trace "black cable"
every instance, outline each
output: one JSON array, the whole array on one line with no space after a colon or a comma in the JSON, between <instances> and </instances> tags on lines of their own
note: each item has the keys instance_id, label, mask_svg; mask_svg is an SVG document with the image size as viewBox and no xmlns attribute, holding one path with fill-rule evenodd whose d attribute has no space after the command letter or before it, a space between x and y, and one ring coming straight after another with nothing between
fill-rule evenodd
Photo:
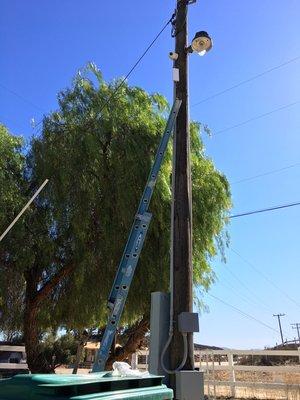
<instances>
[{"instance_id":1,"label":"black cable","mask_svg":"<svg viewBox=\"0 0 300 400\"><path fill-rule=\"evenodd\" d=\"M31 101L25 98L25 97L10 89L4 85L0 83L0 87L1 87L7 91L20 99L25 102L29 104L33 107L39 110L40 111L45 112L45 110L44 110L40 107Z\"/></svg>"},{"instance_id":2,"label":"black cable","mask_svg":"<svg viewBox=\"0 0 300 400\"><path fill-rule=\"evenodd\" d=\"M291 103L287 104L275 109L268 112L251 118L242 122L223 129L215 132L214 135L217 135L225 132L239 127L249 123L256 120L263 118L277 112L282 110L293 106L300 103L300 101L298 101Z\"/></svg>"},{"instance_id":3,"label":"black cable","mask_svg":"<svg viewBox=\"0 0 300 400\"><path fill-rule=\"evenodd\" d=\"M274 170L273 170L263 173L249 177L236 181L232 182L231 185L240 183L252 180L265 176L270 175L286 170L300 165L300 163L296 163L291 165Z\"/></svg>"},{"instance_id":4,"label":"black cable","mask_svg":"<svg viewBox=\"0 0 300 400\"><path fill-rule=\"evenodd\" d=\"M300 205L300 202L296 202L294 203L293 203L282 205L257 210L253 211L246 212L238 214L230 215L229 217L230 219L255 214L266 212L267 212L280 209L287 208Z\"/></svg>"},{"instance_id":5,"label":"black cable","mask_svg":"<svg viewBox=\"0 0 300 400\"><path fill-rule=\"evenodd\" d=\"M275 70L283 67L291 63L299 60L300 56L298 56L278 65L271 68L263 72L253 76L238 83L212 95L207 97L192 105L192 107L194 107L214 98L215 98L228 92L238 87L257 79Z\"/></svg>"},{"instance_id":6,"label":"black cable","mask_svg":"<svg viewBox=\"0 0 300 400\"><path fill-rule=\"evenodd\" d=\"M100 109L99 113L101 113L103 110L108 104L115 96L119 90L124 84L125 82L142 60L158 39L170 23L172 23L174 19L175 15L175 13L173 13L171 17L165 24L148 46L129 71L112 93L107 100ZM42 111L44 111L39 107L22 96L4 86L4 85L0 84L1 88L2 87L16 96ZM42 120L34 127L36 128L43 122Z\"/></svg>"},{"instance_id":7,"label":"black cable","mask_svg":"<svg viewBox=\"0 0 300 400\"><path fill-rule=\"evenodd\" d=\"M284 294L286 298L287 298L296 305L300 308L300 304L295 300L287 293L276 284L266 275L262 272L235 250L231 248L231 251L235 254L246 264L251 267L254 271L260 275L269 283L279 291L283 294Z\"/></svg>"},{"instance_id":8,"label":"black cable","mask_svg":"<svg viewBox=\"0 0 300 400\"><path fill-rule=\"evenodd\" d=\"M101 108L99 112L100 114L103 110L108 104L115 96L120 88L124 85L125 82L139 64L161 35L167 27L173 20L175 16L173 12L171 17L165 24L163 27L148 46L129 71L119 84L115 89L108 99Z\"/></svg>"},{"instance_id":9,"label":"black cable","mask_svg":"<svg viewBox=\"0 0 300 400\"><path fill-rule=\"evenodd\" d=\"M256 304L257 302L256 306L257 308L257 304L261 304L259 305L266 307L264 308L268 310L268 312L273 312L269 306L265 303L263 299L262 299L251 289L228 267L225 270L232 275L235 280L249 292L251 296L257 299ZM253 299L252 300L253 302Z\"/></svg>"},{"instance_id":10,"label":"black cable","mask_svg":"<svg viewBox=\"0 0 300 400\"><path fill-rule=\"evenodd\" d=\"M119 90L124 84L128 78L136 68L145 56L155 43L170 23L172 23L174 19L175 15L175 13L173 13L169 20L166 22L162 28L147 47L142 54L134 64L131 68L126 75L113 91L111 95L109 97L101 107L99 111L99 115L109 103L115 96L118 92ZM41 121L40 121L37 126L43 122Z\"/></svg>"},{"instance_id":11,"label":"black cable","mask_svg":"<svg viewBox=\"0 0 300 400\"><path fill-rule=\"evenodd\" d=\"M225 301L216 296L209 293L207 293L209 296L215 299L233 309L238 312L242 315L246 317L255 321L260 324L277 333L279 333L280 332L269 325L260 320L245 312Z\"/></svg>"},{"instance_id":12,"label":"black cable","mask_svg":"<svg viewBox=\"0 0 300 400\"><path fill-rule=\"evenodd\" d=\"M173 20L175 16L174 12L169 20L168 20L159 32L151 42L129 71L119 84L117 86L109 97L101 107L99 111L99 115L103 110L115 96L118 92L119 90L124 84L128 78L139 64L161 35L167 27ZM42 122L41 120L40 123Z\"/></svg>"},{"instance_id":13,"label":"black cable","mask_svg":"<svg viewBox=\"0 0 300 400\"><path fill-rule=\"evenodd\" d=\"M224 275L222 278L222 282L221 280L218 280L218 284L219 284L228 289L232 293L234 294L242 300L252 307L255 306L256 308L259 307L263 306L265 309L266 310L262 312L269 314L267 315L270 315L270 311L272 309L267 308L263 303L257 301L257 302L248 296L245 295L245 293L242 295L239 293L233 285L228 283L228 281L225 281L224 283ZM272 314L273 312L273 311L271 312Z\"/></svg>"}]
</instances>

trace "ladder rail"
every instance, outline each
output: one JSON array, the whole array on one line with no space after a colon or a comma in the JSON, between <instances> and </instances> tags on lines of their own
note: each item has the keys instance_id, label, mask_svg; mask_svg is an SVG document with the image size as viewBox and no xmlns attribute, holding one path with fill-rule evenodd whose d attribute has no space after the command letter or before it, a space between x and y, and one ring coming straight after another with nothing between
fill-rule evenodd
<instances>
[{"instance_id":1,"label":"ladder rail","mask_svg":"<svg viewBox=\"0 0 300 400\"><path fill-rule=\"evenodd\" d=\"M174 127L177 115L181 104L181 100L176 99L172 107L167 123L165 130L160 142L154 161L153 165L150 171L146 185L140 202L138 210L138 214L143 214L144 211L147 211L154 189L157 179L158 174L160 170L163 160L168 144L170 138Z\"/></svg>"},{"instance_id":2,"label":"ladder rail","mask_svg":"<svg viewBox=\"0 0 300 400\"><path fill-rule=\"evenodd\" d=\"M173 105L162 137L142 196L139 205L119 266L114 281L108 300L108 308L110 309L108 323L106 327L101 341L100 348L97 353L92 372L104 371L105 366L116 331L121 318L133 277L146 236L152 216L148 211L149 205L163 160L171 134L173 130L178 112L181 105L181 100L176 99Z\"/></svg>"},{"instance_id":3,"label":"ladder rail","mask_svg":"<svg viewBox=\"0 0 300 400\"><path fill-rule=\"evenodd\" d=\"M137 264L140 253L141 252L146 235L152 216L150 213L145 213L145 219L142 221L137 220L136 222L140 224L138 228L134 247L129 255L118 290L117 295L112 308L111 309L109 318L102 340L96 361L93 367L93 372L103 371L104 369L115 334L117 328L119 324L126 301Z\"/></svg>"},{"instance_id":4,"label":"ladder rail","mask_svg":"<svg viewBox=\"0 0 300 400\"><path fill-rule=\"evenodd\" d=\"M144 212L148 210L149 205L154 189L157 180L157 176L161 166L167 147L176 119L181 104L181 100L176 99L173 104L166 126L164 133L162 137L156 154L155 159L149 174L145 188L138 207L137 216L142 216ZM134 221L122 256L109 296L108 301L108 307L110 308L113 302L116 297L117 292L116 287L118 287L124 267L124 263L125 255L129 253L131 245L132 236L135 228L135 223Z\"/></svg>"}]
</instances>

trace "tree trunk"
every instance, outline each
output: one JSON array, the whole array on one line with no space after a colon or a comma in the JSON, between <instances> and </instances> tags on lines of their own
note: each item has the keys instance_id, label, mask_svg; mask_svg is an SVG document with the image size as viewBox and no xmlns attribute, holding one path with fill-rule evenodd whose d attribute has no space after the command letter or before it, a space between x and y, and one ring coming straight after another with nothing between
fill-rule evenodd
<instances>
[{"instance_id":1,"label":"tree trunk","mask_svg":"<svg viewBox=\"0 0 300 400\"><path fill-rule=\"evenodd\" d=\"M131 357L141 345L145 337L145 335L149 330L150 324L149 317L143 317L142 320L137 323L132 327L128 329L129 330L123 334L128 337L125 345L121 347L116 347L114 354L111 354L107 361L106 366L106 370L112 369L112 365L114 361L122 361L127 359Z\"/></svg>"},{"instance_id":2,"label":"tree trunk","mask_svg":"<svg viewBox=\"0 0 300 400\"><path fill-rule=\"evenodd\" d=\"M37 315L39 310L37 306L34 302L27 298L26 297L26 302L24 316L24 336L26 352L27 362L29 369L32 373L50 373L55 371L47 363L44 357L40 347L39 339L40 333L37 324Z\"/></svg>"},{"instance_id":3,"label":"tree trunk","mask_svg":"<svg viewBox=\"0 0 300 400\"><path fill-rule=\"evenodd\" d=\"M57 272L43 287L38 290L39 276L39 269L34 267L26 271L24 275L26 282L24 321L24 337L27 362L29 369L32 373L54 373L54 367L49 365L43 354L39 338L41 333L38 326L37 316L41 306L41 304L52 292L56 285L73 272L74 268L74 264L69 264Z\"/></svg>"},{"instance_id":4,"label":"tree trunk","mask_svg":"<svg viewBox=\"0 0 300 400\"><path fill-rule=\"evenodd\" d=\"M81 334L80 333L77 349L76 358L72 374L77 374L79 366L81 359L82 353L85 345L86 345L88 338L89 337L85 331Z\"/></svg>"}]
</instances>

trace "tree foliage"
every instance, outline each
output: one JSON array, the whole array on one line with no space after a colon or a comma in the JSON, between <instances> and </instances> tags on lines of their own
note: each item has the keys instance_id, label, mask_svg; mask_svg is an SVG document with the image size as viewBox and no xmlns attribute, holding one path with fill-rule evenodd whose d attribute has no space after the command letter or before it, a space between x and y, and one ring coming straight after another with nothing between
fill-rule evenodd
<instances>
[{"instance_id":1,"label":"tree foliage","mask_svg":"<svg viewBox=\"0 0 300 400\"><path fill-rule=\"evenodd\" d=\"M7 226L13 219L23 205L25 184L23 176L25 165L25 158L22 152L23 141L22 138L11 135L5 127L0 124L0 224L1 234ZM22 316L24 288L24 282L21 274L14 267L14 257L10 254L6 253L0 242L0 257L1 261L0 266L0 327L5 340L14 340L19 336L22 329Z\"/></svg>"},{"instance_id":2,"label":"tree foliage","mask_svg":"<svg viewBox=\"0 0 300 400\"><path fill-rule=\"evenodd\" d=\"M15 212L22 203L22 198L20 190L20 184L22 184L22 179L25 163L25 158L21 151L23 144L22 138L11 135L5 127L0 123L0 211L1 209L0 218L0 225L2 228L9 217L13 216Z\"/></svg>"},{"instance_id":3,"label":"tree foliage","mask_svg":"<svg viewBox=\"0 0 300 400\"><path fill-rule=\"evenodd\" d=\"M60 367L61 365L65 365L70 363L74 361L76 355L77 347L77 341L71 333L67 333L59 336L56 332L47 332L43 337L41 341L41 350L43 353L49 367L49 371L54 372L56 368Z\"/></svg>"},{"instance_id":4,"label":"tree foliage","mask_svg":"<svg viewBox=\"0 0 300 400\"><path fill-rule=\"evenodd\" d=\"M1 229L10 221L10 217L20 205L19 198L24 199L24 187L33 190L46 178L50 180L32 208L8 236L2 246L1 269L4 264L17 271L24 283L20 288L23 292L24 303L25 327L37 326L35 337L43 329L63 326L70 329L82 329L93 326L103 326L106 322L106 301L151 164L164 128L169 108L165 99L157 94L149 94L140 88L126 85L119 86L119 80L107 84L95 66L91 64L76 76L71 87L58 94L58 110L44 117L42 134L32 140L30 149L25 161L20 148L21 142L6 132L4 139L13 147L4 155L13 165L0 165L0 180L9 188L10 196L0 191L0 223ZM210 260L227 243L223 231L230 205L230 195L228 181L205 155L200 135L201 125L192 122L191 133L193 195L193 248L194 282L196 286L209 287L214 277ZM149 314L150 292L168 289L169 271L169 229L171 189L171 147L169 147L164 161L150 206L153 218L125 308L122 325L132 325ZM13 207L12 214L7 215L3 210Z\"/></svg>"}]
</instances>

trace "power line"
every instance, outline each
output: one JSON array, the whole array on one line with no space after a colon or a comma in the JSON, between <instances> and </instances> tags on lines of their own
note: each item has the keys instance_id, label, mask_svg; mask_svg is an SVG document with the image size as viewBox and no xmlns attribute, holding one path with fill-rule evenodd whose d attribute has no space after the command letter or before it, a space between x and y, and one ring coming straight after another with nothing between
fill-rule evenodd
<instances>
[{"instance_id":1,"label":"power line","mask_svg":"<svg viewBox=\"0 0 300 400\"><path fill-rule=\"evenodd\" d=\"M108 99L103 105L100 110L99 112L100 114L103 110L108 104L115 96L119 90L124 84L128 78L139 64L158 39L171 22L172 23L175 17L175 13L173 13L171 17L165 24L159 32L147 47L142 54L134 64L127 74L126 75L115 89Z\"/></svg>"},{"instance_id":2,"label":"power line","mask_svg":"<svg viewBox=\"0 0 300 400\"><path fill-rule=\"evenodd\" d=\"M104 103L100 109L98 113L100 114L109 103L115 96L123 85L124 85L126 81L142 60L153 46L158 39L168 26L171 22L172 23L175 17L175 13L173 13L169 20L164 24L162 28L150 43L128 72L125 76L113 91L106 101ZM35 127L35 128L42 123L42 119Z\"/></svg>"},{"instance_id":3,"label":"power line","mask_svg":"<svg viewBox=\"0 0 300 400\"><path fill-rule=\"evenodd\" d=\"M115 96L119 90L124 84L128 78L140 63L145 56L155 43L167 27L173 20L176 14L172 14L171 18L166 22L162 28L147 47L131 68L126 75L112 93L107 100L103 105L100 110L99 112L100 114L103 110ZM44 112L44 110L21 95L14 91L8 88L2 84L0 84L0 86L12 94L26 102L39 110ZM42 119L35 127L35 128L42 123Z\"/></svg>"},{"instance_id":4,"label":"power line","mask_svg":"<svg viewBox=\"0 0 300 400\"><path fill-rule=\"evenodd\" d=\"M263 273L250 262L246 259L240 254L235 250L231 248L231 251L237 255L241 260L249 266L257 273L262 276L265 280L279 291L288 299L292 302L298 307L300 308L300 304L295 300L287 293L276 284L267 276Z\"/></svg>"},{"instance_id":5,"label":"power line","mask_svg":"<svg viewBox=\"0 0 300 400\"><path fill-rule=\"evenodd\" d=\"M239 123L226 128L220 130L215 132L214 134L217 135L237 128L247 124L253 121L264 118L265 117L277 112L291 107L295 105L300 103L300 99L299 101L293 102L282 106L278 108L274 109L270 111L251 118L247 120L243 121Z\"/></svg>"},{"instance_id":6,"label":"power line","mask_svg":"<svg viewBox=\"0 0 300 400\"><path fill-rule=\"evenodd\" d=\"M273 331L277 333L279 333L280 332L269 325L249 314L243 311L238 308L214 295L207 293L209 296L215 299L233 309L245 317L246 317L249 319L251 319L264 326Z\"/></svg>"},{"instance_id":7,"label":"power line","mask_svg":"<svg viewBox=\"0 0 300 400\"><path fill-rule=\"evenodd\" d=\"M39 111L46 112L42 108L26 98L18 93L10 89L4 85L0 83L0 87L1 87L7 91L8 92L12 94L20 99L25 102L29 104L33 107L39 110Z\"/></svg>"},{"instance_id":8,"label":"power line","mask_svg":"<svg viewBox=\"0 0 300 400\"><path fill-rule=\"evenodd\" d=\"M288 169L293 168L300 165L300 163L296 163L291 165L273 170L263 173L249 177L236 181L235 181L230 184L237 184L248 181L252 180L269 175L271 175Z\"/></svg>"},{"instance_id":9,"label":"power line","mask_svg":"<svg viewBox=\"0 0 300 400\"><path fill-rule=\"evenodd\" d=\"M229 218L231 219L240 217L245 216L261 213L267 212L280 209L292 207L300 205L300 202L294 202L296 203L292 203L281 205L275 206L263 209L261 209L253 211L246 212L238 214L230 215Z\"/></svg>"},{"instance_id":10,"label":"power line","mask_svg":"<svg viewBox=\"0 0 300 400\"><path fill-rule=\"evenodd\" d=\"M260 73L242 81L236 84L214 94L207 97L192 105L192 107L194 107L203 103L209 100L213 99L226 93L243 85L259 78L273 71L283 67L291 63L299 60L300 56L291 59L285 62L280 64Z\"/></svg>"},{"instance_id":11,"label":"power line","mask_svg":"<svg viewBox=\"0 0 300 400\"><path fill-rule=\"evenodd\" d=\"M257 296L257 294L253 291L232 271L228 268L225 268L226 272L227 270L239 284L246 289L251 296L257 299L256 302L257 303L265 307L268 311L272 313L273 312L265 302ZM253 299L250 300L253 302Z\"/></svg>"},{"instance_id":12,"label":"power line","mask_svg":"<svg viewBox=\"0 0 300 400\"><path fill-rule=\"evenodd\" d=\"M234 286L228 283L228 281L225 281L224 283L224 277L222 277L222 281L218 281L219 285L220 284L231 291L234 294L242 300L252 307L255 306L257 309L258 305L259 307L264 306L264 304L256 301L243 293L243 295L238 292ZM264 308L269 311L262 311L265 313L270 314L270 309L266 307Z\"/></svg>"}]
</instances>

